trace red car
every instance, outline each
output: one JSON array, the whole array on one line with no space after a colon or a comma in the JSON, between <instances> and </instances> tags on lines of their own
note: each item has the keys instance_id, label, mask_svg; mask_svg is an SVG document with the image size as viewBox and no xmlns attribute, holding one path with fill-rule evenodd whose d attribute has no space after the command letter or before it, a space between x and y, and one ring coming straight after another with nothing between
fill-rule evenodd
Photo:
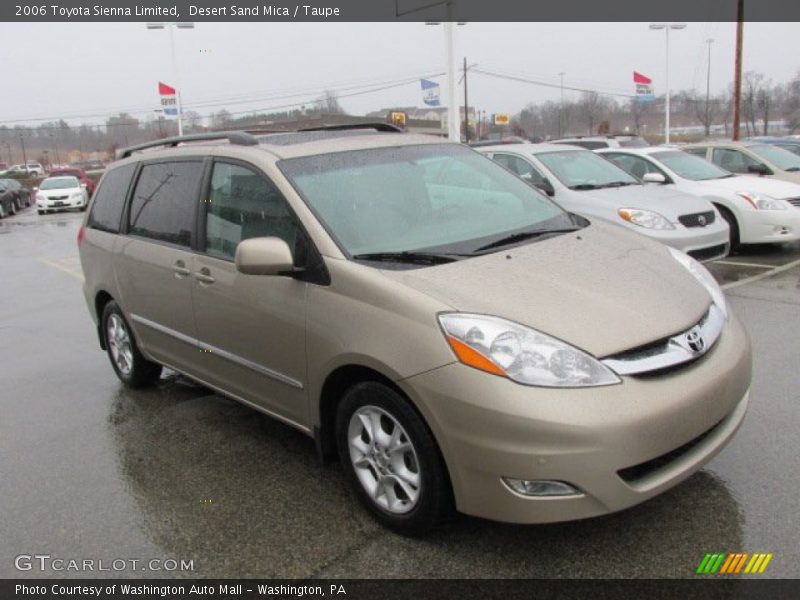
<instances>
[{"instance_id":1,"label":"red car","mask_svg":"<svg viewBox=\"0 0 800 600\"><path fill-rule=\"evenodd\" d=\"M48 177L61 176L73 176L79 179L80 183L85 185L90 198L92 196L95 188L95 181L89 178L84 169L70 167L68 168L59 168L51 170Z\"/></svg>"}]
</instances>

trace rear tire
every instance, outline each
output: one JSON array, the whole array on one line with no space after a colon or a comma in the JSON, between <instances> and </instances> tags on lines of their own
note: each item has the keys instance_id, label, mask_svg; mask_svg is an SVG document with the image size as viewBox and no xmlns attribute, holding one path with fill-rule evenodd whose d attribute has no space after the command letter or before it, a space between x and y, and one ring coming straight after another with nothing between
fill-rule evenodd
<instances>
[{"instance_id":1,"label":"rear tire","mask_svg":"<svg viewBox=\"0 0 800 600\"><path fill-rule=\"evenodd\" d=\"M740 232L737 220L730 210L722 206L715 205L720 214L727 223L728 223L730 232L729 236L730 252L732 252L740 247Z\"/></svg>"},{"instance_id":2,"label":"rear tire","mask_svg":"<svg viewBox=\"0 0 800 600\"><path fill-rule=\"evenodd\" d=\"M162 366L146 359L139 350L129 325L118 305L113 301L109 301L103 309L101 321L103 335L108 355L115 372L121 381L126 385L132 388L139 388L152 384L158 380L162 371Z\"/></svg>"},{"instance_id":3,"label":"rear tire","mask_svg":"<svg viewBox=\"0 0 800 600\"><path fill-rule=\"evenodd\" d=\"M383 525L403 535L420 535L445 522L453 513L452 492L447 471L435 441L423 420L402 395L387 385L374 381L367 381L355 385L345 392L337 410L336 427L337 448L345 475L361 503Z\"/></svg>"}]
</instances>

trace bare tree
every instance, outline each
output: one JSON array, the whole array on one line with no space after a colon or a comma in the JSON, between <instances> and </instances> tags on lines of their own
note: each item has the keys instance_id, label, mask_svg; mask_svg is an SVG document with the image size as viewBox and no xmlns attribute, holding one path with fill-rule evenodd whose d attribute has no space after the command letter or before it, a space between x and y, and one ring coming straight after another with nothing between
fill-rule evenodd
<instances>
[{"instance_id":1,"label":"bare tree","mask_svg":"<svg viewBox=\"0 0 800 600\"><path fill-rule=\"evenodd\" d=\"M337 93L331 90L327 90L316 102L320 111L329 114L346 114L346 113L339 103Z\"/></svg>"},{"instance_id":2,"label":"bare tree","mask_svg":"<svg viewBox=\"0 0 800 600\"><path fill-rule=\"evenodd\" d=\"M790 133L800 130L800 70L794 78L786 84L783 88L782 116L785 122L786 127Z\"/></svg>"},{"instance_id":3,"label":"bare tree","mask_svg":"<svg viewBox=\"0 0 800 600\"><path fill-rule=\"evenodd\" d=\"M633 119L633 123L634 133L640 136L644 119L649 113L653 103L650 101L641 100L637 98L632 98L629 102L629 107L630 113Z\"/></svg>"},{"instance_id":4,"label":"bare tree","mask_svg":"<svg viewBox=\"0 0 800 600\"><path fill-rule=\"evenodd\" d=\"M602 107L600 97L598 93L593 91L583 91L579 101L579 107L581 115L588 126L588 135L594 134L594 125L599 119Z\"/></svg>"},{"instance_id":5,"label":"bare tree","mask_svg":"<svg viewBox=\"0 0 800 600\"><path fill-rule=\"evenodd\" d=\"M756 121L758 113L758 98L763 93L764 83L764 78L763 74L753 71L749 71L744 74L743 80L741 105L746 127L747 136L756 134Z\"/></svg>"},{"instance_id":6,"label":"bare tree","mask_svg":"<svg viewBox=\"0 0 800 600\"><path fill-rule=\"evenodd\" d=\"M195 130L199 129L202 125L203 117L196 111L191 110L185 112L183 117L185 125L188 130Z\"/></svg>"}]
</instances>

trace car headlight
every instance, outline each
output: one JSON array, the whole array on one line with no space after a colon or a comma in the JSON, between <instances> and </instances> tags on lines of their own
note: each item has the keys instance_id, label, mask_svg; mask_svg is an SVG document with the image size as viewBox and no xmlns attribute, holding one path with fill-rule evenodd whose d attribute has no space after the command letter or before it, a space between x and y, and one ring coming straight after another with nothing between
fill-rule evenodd
<instances>
[{"instance_id":1,"label":"car headlight","mask_svg":"<svg viewBox=\"0 0 800 600\"><path fill-rule=\"evenodd\" d=\"M37 193L36 196L36 200L39 201L43 201L46 199L44 195L40 193Z\"/></svg>"},{"instance_id":2,"label":"car headlight","mask_svg":"<svg viewBox=\"0 0 800 600\"><path fill-rule=\"evenodd\" d=\"M622 208L618 210L618 214L622 219L631 223L648 229L665 230L675 229L674 225L668 221L665 217L658 213L646 210L629 208Z\"/></svg>"},{"instance_id":3,"label":"car headlight","mask_svg":"<svg viewBox=\"0 0 800 600\"><path fill-rule=\"evenodd\" d=\"M668 249L674 259L688 270L708 292L713 302L722 312L727 320L728 314L725 297L719 285L712 275L703 265L693 258L683 252L668 246Z\"/></svg>"},{"instance_id":4,"label":"car headlight","mask_svg":"<svg viewBox=\"0 0 800 600\"><path fill-rule=\"evenodd\" d=\"M755 210L787 210L788 206L786 202L766 195L748 191L740 191L736 193L748 202Z\"/></svg>"},{"instance_id":5,"label":"car headlight","mask_svg":"<svg viewBox=\"0 0 800 600\"><path fill-rule=\"evenodd\" d=\"M71 194L71 198L75 199L82 198L83 194L82 190L78 192L74 192Z\"/></svg>"},{"instance_id":6,"label":"car headlight","mask_svg":"<svg viewBox=\"0 0 800 600\"><path fill-rule=\"evenodd\" d=\"M445 313L438 316L449 344L460 361L465 364L488 373L508 378L520 384L547 387L582 387L612 385L621 381L615 373L592 356L562 341L525 326L498 317L466 313Z\"/></svg>"}]
</instances>

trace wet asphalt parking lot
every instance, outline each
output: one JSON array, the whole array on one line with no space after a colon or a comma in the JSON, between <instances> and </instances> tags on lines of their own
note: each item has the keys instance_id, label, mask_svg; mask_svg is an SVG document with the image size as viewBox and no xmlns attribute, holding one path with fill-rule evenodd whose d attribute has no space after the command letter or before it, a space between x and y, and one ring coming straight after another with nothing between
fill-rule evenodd
<instances>
[{"instance_id":1,"label":"wet asphalt parking lot","mask_svg":"<svg viewBox=\"0 0 800 600\"><path fill-rule=\"evenodd\" d=\"M460 516L448 527L419 540L400 537L377 526L350 495L337 465L319 466L311 438L170 372L156 388L133 392L120 385L99 345L81 291L82 278L75 240L82 214L70 213L41 216L28 209L0 222L0 576L4 578L54 576L207 577L691 577L706 552L771 552L774 556L763 577L800 577L798 476L800 468L800 245L750 249L710 266L751 335L754 347L754 374L749 415L730 445L698 474L659 497L621 513L579 522L539 526L511 526ZM62 559L192 560L194 571L142 572L140 566L116 572L18 571L13 564L19 554L46 554Z\"/></svg>"}]
</instances>

